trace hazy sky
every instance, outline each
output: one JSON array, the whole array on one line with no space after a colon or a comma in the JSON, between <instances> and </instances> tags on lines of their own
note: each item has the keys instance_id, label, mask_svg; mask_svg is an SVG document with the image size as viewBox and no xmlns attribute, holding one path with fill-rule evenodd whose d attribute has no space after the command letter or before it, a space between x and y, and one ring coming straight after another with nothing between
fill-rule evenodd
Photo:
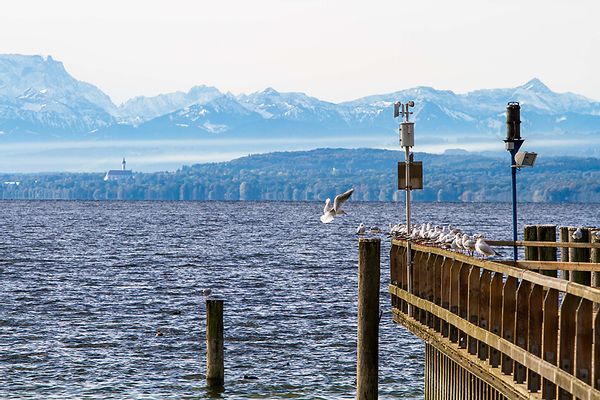
<instances>
[{"instance_id":1,"label":"hazy sky","mask_svg":"<svg viewBox=\"0 0 600 400\"><path fill-rule=\"evenodd\" d=\"M130 97L186 89L197 84L205 84L236 93L260 90L270 86L282 91L301 91L326 100L339 101L421 85L462 92L479 88L515 86L537 76L554 90L575 92L600 100L600 1L547 1L507 0L499 1L471 0L437 1L270 0L168 1L17 0L3 3L0 19L0 52L51 55L64 63L68 71L77 78L97 85L119 103Z\"/></svg>"}]
</instances>

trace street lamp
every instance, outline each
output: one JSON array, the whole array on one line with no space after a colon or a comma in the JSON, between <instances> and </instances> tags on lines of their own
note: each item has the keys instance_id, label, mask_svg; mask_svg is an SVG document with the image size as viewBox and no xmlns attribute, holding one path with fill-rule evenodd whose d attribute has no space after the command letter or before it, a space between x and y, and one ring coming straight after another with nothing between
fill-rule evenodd
<instances>
[{"instance_id":1,"label":"street lamp","mask_svg":"<svg viewBox=\"0 0 600 400\"><path fill-rule=\"evenodd\" d=\"M517 237L517 199L516 176L517 169L528 166L533 166L537 157L537 153L529 152L519 152L524 141L521 137L520 132L520 104L517 102L508 102L506 109L506 121L507 127L505 143L505 148L510 152L511 158L512 197L513 240L514 244L513 249L513 259L516 263L518 256L518 250L516 245Z\"/></svg>"}]
</instances>

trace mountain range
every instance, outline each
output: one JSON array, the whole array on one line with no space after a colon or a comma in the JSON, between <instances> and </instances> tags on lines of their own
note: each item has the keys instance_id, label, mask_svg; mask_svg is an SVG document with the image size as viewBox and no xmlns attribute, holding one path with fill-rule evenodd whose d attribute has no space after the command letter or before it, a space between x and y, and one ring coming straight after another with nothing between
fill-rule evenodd
<instances>
[{"instance_id":1,"label":"mountain range","mask_svg":"<svg viewBox=\"0 0 600 400\"><path fill-rule=\"evenodd\" d=\"M367 148L398 149L398 120L392 117L392 104L397 101L414 100L415 151L438 153L454 148L487 155L503 153L505 130L505 108L508 101L519 101L522 106L522 134L526 141L526 150L539 152L540 156L577 156L600 157L600 102L572 93L556 93L535 78L515 88L485 89L462 93L422 86L335 103L326 101L299 92L280 92L272 88L248 94L224 93L217 88L205 85L194 86L187 92L179 91L150 97L139 96L116 105L99 87L75 79L61 62L49 56L0 54L0 172L103 171L119 167L123 157L127 158L128 166L137 171L173 171L187 164L224 161L247 155L279 151L300 151L318 148Z\"/></svg>"},{"instance_id":2,"label":"mountain range","mask_svg":"<svg viewBox=\"0 0 600 400\"><path fill-rule=\"evenodd\" d=\"M151 97L136 97L119 105L114 104L106 94L93 85L73 78L61 63L50 56L0 55L0 141L22 142L55 140L122 139L213 139L244 138L343 137L347 138L375 135L388 138L385 143L374 143L383 146L394 144L398 121L392 118L391 108L394 101L415 100L414 116L417 134L427 143L446 143L450 146L466 141L496 139L504 136L504 109L508 101L519 101L522 106L523 133L532 137L551 138L573 136L598 138L600 130L600 102L572 93L555 93L536 78L514 88L476 90L463 94L423 86L379 95L373 95L342 103L331 103L300 93L281 93L272 88L249 94L233 95L209 86L195 86L187 92L174 92Z\"/></svg>"}]
</instances>

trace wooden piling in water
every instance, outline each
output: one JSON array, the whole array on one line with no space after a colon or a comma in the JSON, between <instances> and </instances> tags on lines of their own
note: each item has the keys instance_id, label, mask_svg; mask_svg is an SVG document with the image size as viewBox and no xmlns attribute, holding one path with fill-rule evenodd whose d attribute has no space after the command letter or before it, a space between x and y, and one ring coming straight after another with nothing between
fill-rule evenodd
<instances>
[{"instance_id":1,"label":"wooden piling in water","mask_svg":"<svg viewBox=\"0 0 600 400\"><path fill-rule=\"evenodd\" d=\"M569 262L589 262L590 258L590 250L583 248L569 248ZM571 275L571 281L589 286L591 283L591 275L589 271L573 271L569 274ZM580 228L583 236L579 239L575 239L572 234L579 228L575 227L569 227L568 230L569 242L580 243L587 243L590 241L589 236L589 229L585 228Z\"/></svg>"},{"instance_id":2,"label":"wooden piling in water","mask_svg":"<svg viewBox=\"0 0 600 400\"><path fill-rule=\"evenodd\" d=\"M358 269L358 316L357 321L358 325L357 336L357 380L356 400L370 400L378 398L378 350L379 316L380 268L380 238L359 238Z\"/></svg>"},{"instance_id":3,"label":"wooden piling in water","mask_svg":"<svg viewBox=\"0 0 600 400\"><path fill-rule=\"evenodd\" d=\"M221 299L206 299L206 379L208 387L213 388L224 387L224 338L223 315L223 305L224 301Z\"/></svg>"},{"instance_id":4,"label":"wooden piling in water","mask_svg":"<svg viewBox=\"0 0 600 400\"><path fill-rule=\"evenodd\" d=\"M559 241L562 242L569 242L569 238L568 227L560 227L559 234ZM560 261L563 262L569 262L569 257L568 248L567 248L562 247L560 253ZM569 271L561 271L561 275L560 278L567 280L569 280L570 276L569 275Z\"/></svg>"},{"instance_id":5,"label":"wooden piling in water","mask_svg":"<svg viewBox=\"0 0 600 400\"><path fill-rule=\"evenodd\" d=\"M556 242L556 225L538 225L537 228L537 240L540 241ZM538 261L557 261L557 248L553 247L538 247ZM542 274L548 276L557 277L557 270L548 270L546 271L541 271Z\"/></svg>"},{"instance_id":6,"label":"wooden piling in water","mask_svg":"<svg viewBox=\"0 0 600 400\"><path fill-rule=\"evenodd\" d=\"M524 241L538 241L537 234L537 226L525 225L524 228ZM524 250L525 260L529 260L536 261L538 260L538 247L525 246Z\"/></svg>"}]
</instances>

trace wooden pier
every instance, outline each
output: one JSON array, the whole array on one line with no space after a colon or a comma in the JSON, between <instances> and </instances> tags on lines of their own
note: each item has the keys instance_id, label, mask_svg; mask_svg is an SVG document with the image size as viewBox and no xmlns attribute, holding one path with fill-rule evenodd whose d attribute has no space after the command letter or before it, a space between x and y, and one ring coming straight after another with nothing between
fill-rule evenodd
<instances>
[{"instance_id":1,"label":"wooden pier","mask_svg":"<svg viewBox=\"0 0 600 400\"><path fill-rule=\"evenodd\" d=\"M590 273L594 286L598 283L600 243L593 238L585 244L578 240L557 242L547 234L539 236L528 235L532 240L515 244L526 247L526 261L489 261L428 245L411 242L412 267L407 270L407 241L393 239L390 257L391 283L389 289L394 320L425 341L425 399L600 399L600 315L597 311L600 300L600 289L588 286ZM514 246L513 242L489 242L498 245ZM563 279L565 270L570 272L571 281ZM412 291L408 291L408 282L412 282ZM561 257L556 257L560 247Z\"/></svg>"}]
</instances>

